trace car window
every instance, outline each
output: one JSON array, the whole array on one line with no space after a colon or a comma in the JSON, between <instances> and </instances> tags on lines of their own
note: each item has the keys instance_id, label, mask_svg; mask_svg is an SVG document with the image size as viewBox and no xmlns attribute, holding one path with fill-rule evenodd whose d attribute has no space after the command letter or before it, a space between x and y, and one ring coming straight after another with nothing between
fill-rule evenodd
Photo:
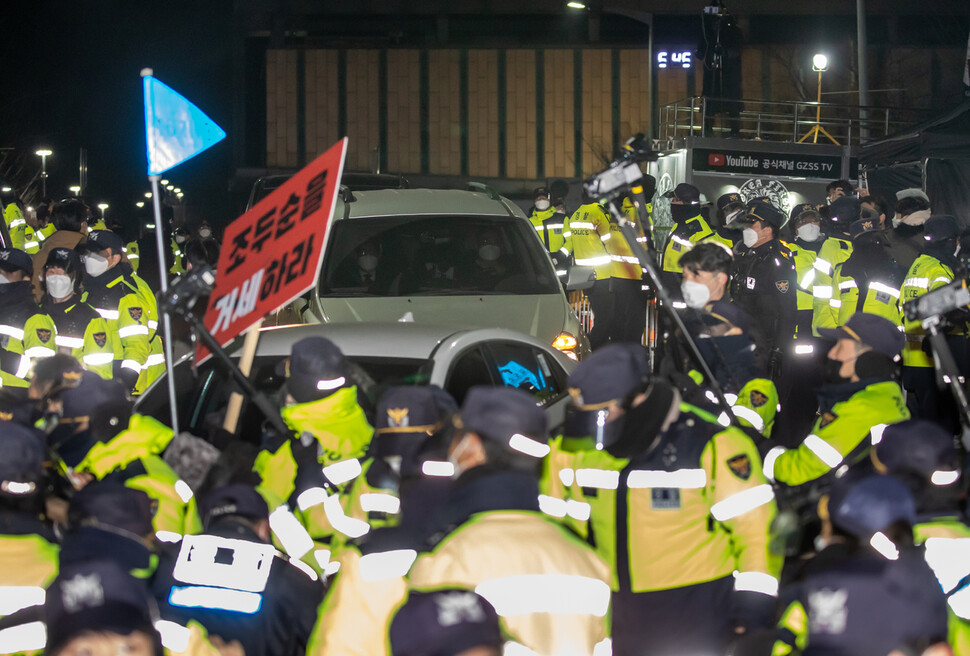
<instances>
[{"instance_id":1,"label":"car window","mask_svg":"<svg viewBox=\"0 0 970 656\"><path fill-rule=\"evenodd\" d=\"M477 385L493 385L497 379L493 378L492 371L493 367L487 362L480 348L475 347L460 355L454 362L450 371L446 377L445 389L449 392L460 406L463 402L469 389Z\"/></svg>"},{"instance_id":2,"label":"car window","mask_svg":"<svg viewBox=\"0 0 970 656\"><path fill-rule=\"evenodd\" d=\"M557 398L565 392L565 377L558 364L553 361L542 351L529 345L509 342L495 342L488 345L493 373L496 383L528 392L536 397L537 401L544 405Z\"/></svg>"},{"instance_id":3,"label":"car window","mask_svg":"<svg viewBox=\"0 0 970 656\"><path fill-rule=\"evenodd\" d=\"M477 295L484 294L559 294L559 283L529 223L515 217L487 216L429 216L417 215L351 219L334 222L319 283L320 297Z\"/></svg>"}]
</instances>

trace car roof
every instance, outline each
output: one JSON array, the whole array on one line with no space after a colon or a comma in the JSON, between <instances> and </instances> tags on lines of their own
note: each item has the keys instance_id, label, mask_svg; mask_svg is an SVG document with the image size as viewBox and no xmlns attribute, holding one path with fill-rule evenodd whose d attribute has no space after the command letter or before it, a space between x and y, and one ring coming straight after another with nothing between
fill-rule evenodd
<instances>
[{"instance_id":1,"label":"car roof","mask_svg":"<svg viewBox=\"0 0 970 656\"><path fill-rule=\"evenodd\" d=\"M256 356L281 357L289 356L292 344L301 339L313 336L324 336L331 340L349 357L378 357L400 359L429 359L440 344L447 341L451 343L508 340L527 343L547 351L550 347L528 335L516 331L500 328L476 328L455 324L396 322L377 322L355 323L302 324L261 328ZM242 340L238 340L236 348L227 349L231 353L242 349Z\"/></svg>"},{"instance_id":2,"label":"car roof","mask_svg":"<svg viewBox=\"0 0 970 656\"><path fill-rule=\"evenodd\" d=\"M513 216L527 218L515 204L498 196L478 191L473 191L442 189L387 189L383 190L353 192L355 200L351 202L349 216L345 218L345 209L342 199L334 213L336 219L386 216L431 215Z\"/></svg>"}]
</instances>

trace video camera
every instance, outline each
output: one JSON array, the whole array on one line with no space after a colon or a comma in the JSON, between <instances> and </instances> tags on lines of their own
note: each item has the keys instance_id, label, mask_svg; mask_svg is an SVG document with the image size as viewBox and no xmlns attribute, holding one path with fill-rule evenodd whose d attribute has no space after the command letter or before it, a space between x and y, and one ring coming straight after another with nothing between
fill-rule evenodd
<instances>
[{"instance_id":1,"label":"video camera","mask_svg":"<svg viewBox=\"0 0 970 656\"><path fill-rule=\"evenodd\" d=\"M904 313L907 320L916 320L920 321L944 315L955 310L966 308L970 305L970 289L967 288L967 279L959 279L945 286L927 293L915 299L906 302L903 306Z\"/></svg>"},{"instance_id":2,"label":"video camera","mask_svg":"<svg viewBox=\"0 0 970 656\"><path fill-rule=\"evenodd\" d=\"M202 296L210 293L216 281L216 273L211 267L203 266L201 267L194 267L171 284L167 291L159 295L158 301L160 310L166 309L171 312L182 316L191 311L198 299Z\"/></svg>"},{"instance_id":3,"label":"video camera","mask_svg":"<svg viewBox=\"0 0 970 656\"><path fill-rule=\"evenodd\" d=\"M620 157L610 163L607 169L590 177L583 182L584 189L590 197L599 200L614 200L629 191L631 186L644 176L639 166L638 162L654 161L658 160L658 154L653 151L649 142L642 133L638 133L623 145Z\"/></svg>"}]
</instances>

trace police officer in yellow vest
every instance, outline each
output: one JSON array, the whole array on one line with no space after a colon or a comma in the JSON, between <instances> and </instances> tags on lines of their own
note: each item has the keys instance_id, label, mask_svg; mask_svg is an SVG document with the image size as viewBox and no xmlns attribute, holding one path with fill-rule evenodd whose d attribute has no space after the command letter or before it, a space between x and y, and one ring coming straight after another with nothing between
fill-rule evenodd
<instances>
[{"instance_id":1,"label":"police officer in yellow vest","mask_svg":"<svg viewBox=\"0 0 970 656\"><path fill-rule=\"evenodd\" d=\"M828 354L825 373L827 384L818 390L818 419L810 433L797 448L789 449L781 445L770 448L764 460L764 470L769 479L790 486L798 486L817 481L844 468L848 469L866 461L873 438L886 425L908 419L909 415L900 387L894 378L904 339L894 323L876 315L857 312L844 326L834 329L823 329L823 337L837 341Z\"/></svg>"},{"instance_id":2,"label":"police officer in yellow vest","mask_svg":"<svg viewBox=\"0 0 970 656\"><path fill-rule=\"evenodd\" d=\"M548 454L546 417L530 394L509 388L476 386L470 390L461 408L461 425L452 442L449 458L455 465L456 478L444 511L443 531L433 539L429 550L416 559L408 577L411 589L421 591L439 589L445 585L473 588L491 603L519 643L538 654L591 654L606 637L610 601L609 570L605 563L577 537L539 511L537 473L541 458Z\"/></svg>"},{"instance_id":3,"label":"police officer in yellow vest","mask_svg":"<svg viewBox=\"0 0 970 656\"><path fill-rule=\"evenodd\" d=\"M48 204L42 204L37 207L32 216L28 214L25 232L25 243L24 250L30 254L35 254L42 248L45 241L57 230L51 219L50 209Z\"/></svg>"},{"instance_id":4,"label":"police officer in yellow vest","mask_svg":"<svg viewBox=\"0 0 970 656\"><path fill-rule=\"evenodd\" d=\"M608 342L615 309L613 296L610 292L610 281L613 269L613 261L606 249L605 242L612 238L610 230L610 221L602 206L590 199L584 192L584 202L569 219L565 229L571 235L574 260L577 265L594 267L597 279L593 286L584 292L590 303L593 314L593 326L589 334L590 347L595 349Z\"/></svg>"},{"instance_id":5,"label":"police officer in yellow vest","mask_svg":"<svg viewBox=\"0 0 970 656\"><path fill-rule=\"evenodd\" d=\"M84 299L106 319L122 345L122 360L120 366L114 370L113 377L121 380L128 390L133 390L147 362L150 351L148 305L136 281L126 274L131 268L122 265L123 250L123 239L113 232L102 230L89 233L87 244L87 252L83 259L86 273L83 283L86 293Z\"/></svg>"},{"instance_id":6,"label":"police officer in yellow vest","mask_svg":"<svg viewBox=\"0 0 970 656\"><path fill-rule=\"evenodd\" d=\"M106 380L91 372L85 372L73 387L68 387L49 398L47 411L58 414L56 425L50 432L50 443L66 464L86 480L111 480L143 491L158 504L153 521L156 535L164 541L177 540L180 535L200 532L201 527L193 492L161 457L174 436L172 430L150 417L132 413L123 387L114 381Z\"/></svg>"},{"instance_id":7,"label":"police officer in yellow vest","mask_svg":"<svg viewBox=\"0 0 970 656\"><path fill-rule=\"evenodd\" d=\"M647 297L643 287L644 271L622 232L618 222L610 215L609 220L610 237L605 243L606 249L612 261L610 288L614 310L609 332L609 341L642 343L646 326L646 317ZM627 197L622 204L624 215L634 224L637 240L645 238L636 209Z\"/></svg>"},{"instance_id":8,"label":"police officer in yellow vest","mask_svg":"<svg viewBox=\"0 0 970 656\"><path fill-rule=\"evenodd\" d=\"M558 274L562 280L565 273L559 274L561 270L568 272L568 265L572 252L572 242L570 233L565 229L566 216L551 204L551 199L549 191L546 187L539 187L534 192L534 201L533 210L530 216L530 220L544 246L556 265Z\"/></svg>"},{"instance_id":9,"label":"police officer in yellow vest","mask_svg":"<svg viewBox=\"0 0 970 656\"><path fill-rule=\"evenodd\" d=\"M719 196L716 202L716 219L717 227L711 226L715 234L709 239L718 242L734 251L741 242L741 232L744 225L737 220L743 217L745 206L740 194L735 191Z\"/></svg>"},{"instance_id":10,"label":"police officer in yellow vest","mask_svg":"<svg viewBox=\"0 0 970 656\"><path fill-rule=\"evenodd\" d=\"M852 252L852 244L850 236L850 225L861 218L861 204L858 198L851 196L840 196L829 207L828 227L826 231L828 236L819 251L814 264L816 272L812 287L816 301L812 321L813 331L817 336L820 328L833 328L838 325L836 311L829 303L836 295L836 290L832 284L832 276L837 265L848 259Z\"/></svg>"},{"instance_id":11,"label":"police officer in yellow vest","mask_svg":"<svg viewBox=\"0 0 970 656\"><path fill-rule=\"evenodd\" d=\"M32 289L33 261L25 252L15 249L0 249L0 341L0 385L27 388L32 362L38 359L51 356L55 353L55 328L53 323L35 304Z\"/></svg>"},{"instance_id":12,"label":"police officer in yellow vest","mask_svg":"<svg viewBox=\"0 0 970 656\"><path fill-rule=\"evenodd\" d=\"M937 386L932 354L920 321L905 320L906 343L903 352L903 384L907 391L907 402L915 417L943 422L946 427L956 430L954 406L948 390L940 390ZM912 300L952 282L957 264L956 254L960 246L960 229L956 218L948 215L938 215L929 218L925 223L924 234L926 244L922 253L915 261L905 276L902 293L902 303ZM966 326L963 322L951 329L947 339L959 364L966 368Z\"/></svg>"},{"instance_id":13,"label":"police officer in yellow vest","mask_svg":"<svg viewBox=\"0 0 970 656\"><path fill-rule=\"evenodd\" d=\"M761 472L761 461L752 439L736 427L722 427L711 414L680 401L679 394L668 383L650 374L642 349L631 345L611 345L581 362L568 380L573 403L567 411L565 435L588 440L589 449L578 455L573 469L560 472L575 494L591 507L586 538L613 568L612 640L614 654L684 654L721 653L734 630L765 627L772 619L782 560L769 552L769 527L776 512L773 491Z\"/></svg>"},{"instance_id":14,"label":"police officer in yellow vest","mask_svg":"<svg viewBox=\"0 0 970 656\"><path fill-rule=\"evenodd\" d=\"M710 238L714 233L700 212L700 192L696 187L682 182L675 187L670 203L670 210L674 225L669 235L662 258L662 281L667 287L669 293L676 295L680 285L681 277L680 256L701 241Z\"/></svg>"},{"instance_id":15,"label":"police officer in yellow vest","mask_svg":"<svg viewBox=\"0 0 970 656\"><path fill-rule=\"evenodd\" d=\"M881 316L897 325L901 325L900 294L905 272L896 264L883 231L879 229L878 218L872 210L863 207L862 217L850 226L853 249L848 259L835 267L832 278L833 296L829 304L835 313L837 325L844 325L855 312L864 312Z\"/></svg>"},{"instance_id":16,"label":"police officer in yellow vest","mask_svg":"<svg viewBox=\"0 0 970 656\"><path fill-rule=\"evenodd\" d=\"M58 569L58 549L52 529L40 519L44 508L44 463L46 459L43 436L31 429L12 422L1 422L0 427L0 559L5 564L0 570L0 585L4 592L3 603L0 607L0 617L20 612L39 611L44 604L45 590L56 577ZM40 621L0 630L0 653L18 653L44 647L44 626Z\"/></svg>"},{"instance_id":17,"label":"police officer in yellow vest","mask_svg":"<svg viewBox=\"0 0 970 656\"><path fill-rule=\"evenodd\" d=\"M18 201L12 196L2 198L4 219L11 239L11 243L4 246L20 249L24 249L26 244L26 237L27 223Z\"/></svg>"},{"instance_id":18,"label":"police officer in yellow vest","mask_svg":"<svg viewBox=\"0 0 970 656\"><path fill-rule=\"evenodd\" d=\"M263 478L259 489L273 509L283 502L300 512L303 525L316 543L310 562L321 572L330 561L330 543L335 530L350 538L359 538L369 530L368 523L345 516L338 494L362 472L361 460L365 457L373 432L357 399L357 389L350 377L348 363L337 346L324 337L307 337L293 344L290 357L285 364L286 382L283 389L281 416L295 436L267 434L254 464L254 471Z\"/></svg>"},{"instance_id":19,"label":"police officer in yellow vest","mask_svg":"<svg viewBox=\"0 0 970 656\"><path fill-rule=\"evenodd\" d=\"M960 456L951 434L933 421L913 419L897 423L886 428L880 441L874 445L870 455L877 471L894 477L906 484L913 496L916 506L916 522L913 528L916 545L922 544L927 562L934 571L943 591L949 598L949 642L957 656L970 655L970 591L966 586L970 570L970 528L963 510L964 483Z\"/></svg>"},{"instance_id":20,"label":"police officer in yellow vest","mask_svg":"<svg viewBox=\"0 0 970 656\"><path fill-rule=\"evenodd\" d=\"M119 366L122 359L122 347L116 331L112 330L107 319L101 316L92 306L81 300L82 290L82 271L80 258L74 250L63 248L55 248L49 253L40 284L45 291L40 308L56 325L55 343L59 351L73 355L90 371L94 371L106 379L112 378L115 361Z\"/></svg>"}]
</instances>

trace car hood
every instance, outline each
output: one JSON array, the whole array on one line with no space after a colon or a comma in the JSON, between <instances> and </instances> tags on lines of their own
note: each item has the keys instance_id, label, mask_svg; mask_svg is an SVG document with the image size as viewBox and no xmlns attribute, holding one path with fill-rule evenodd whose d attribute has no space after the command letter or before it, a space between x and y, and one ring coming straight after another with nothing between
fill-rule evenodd
<instances>
[{"instance_id":1,"label":"car hood","mask_svg":"<svg viewBox=\"0 0 970 656\"><path fill-rule=\"evenodd\" d=\"M444 322L470 325L478 327L496 327L512 329L530 335L550 344L563 329L566 319L566 306L558 294L542 295L424 296L365 298L319 298L324 322L379 322L407 320L418 322Z\"/></svg>"}]
</instances>

